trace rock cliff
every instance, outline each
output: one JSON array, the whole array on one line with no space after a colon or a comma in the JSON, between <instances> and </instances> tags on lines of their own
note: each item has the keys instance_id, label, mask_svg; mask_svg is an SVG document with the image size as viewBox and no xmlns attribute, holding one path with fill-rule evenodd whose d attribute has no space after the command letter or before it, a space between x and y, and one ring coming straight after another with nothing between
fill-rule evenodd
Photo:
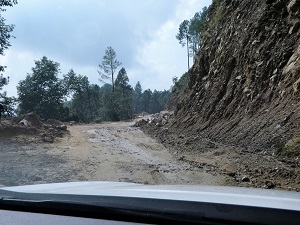
<instances>
[{"instance_id":1,"label":"rock cliff","mask_svg":"<svg viewBox=\"0 0 300 225\"><path fill-rule=\"evenodd\" d=\"M241 146L250 150L273 149L300 135L300 0L227 0L221 1L215 0L210 8L206 23L206 31L202 33L201 46L198 54L195 58L193 67L189 70L190 76L189 86L183 98L179 101L175 113L175 118L168 130L180 132L190 132L219 142Z\"/></svg>"}]
</instances>

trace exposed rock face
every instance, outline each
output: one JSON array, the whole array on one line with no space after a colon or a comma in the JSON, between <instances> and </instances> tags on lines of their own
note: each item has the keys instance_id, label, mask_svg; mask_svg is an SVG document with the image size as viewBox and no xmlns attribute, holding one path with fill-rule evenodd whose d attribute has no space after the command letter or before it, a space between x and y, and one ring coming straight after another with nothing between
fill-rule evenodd
<instances>
[{"instance_id":1,"label":"exposed rock face","mask_svg":"<svg viewBox=\"0 0 300 225\"><path fill-rule=\"evenodd\" d=\"M185 97L177 106L176 116L171 128L193 132L225 143L238 145L255 149L267 149L285 141L296 135L300 135L300 22L300 0L226 0L222 1L214 1L207 18L209 28L202 36L200 50L190 71L189 93Z\"/></svg>"}]
</instances>

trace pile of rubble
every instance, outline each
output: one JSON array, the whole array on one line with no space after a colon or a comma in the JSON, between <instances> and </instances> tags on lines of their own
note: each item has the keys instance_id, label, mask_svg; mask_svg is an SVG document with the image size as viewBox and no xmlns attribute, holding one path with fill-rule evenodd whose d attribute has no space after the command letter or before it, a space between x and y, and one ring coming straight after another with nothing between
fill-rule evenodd
<instances>
[{"instance_id":1,"label":"pile of rubble","mask_svg":"<svg viewBox=\"0 0 300 225\"><path fill-rule=\"evenodd\" d=\"M36 114L32 112L24 115L18 118L6 118L1 120L0 127L0 137L10 137L20 135L34 135L40 140L47 142L53 143L56 137L62 137L69 132L66 125L60 121L52 119L48 119L47 121L43 122Z\"/></svg>"},{"instance_id":2,"label":"pile of rubble","mask_svg":"<svg viewBox=\"0 0 300 225\"><path fill-rule=\"evenodd\" d=\"M174 116L174 112L172 111L160 111L162 112L150 115L150 117L141 119L136 122L134 126L137 127L142 127L147 125L151 126L162 127L169 123L169 122Z\"/></svg>"}]
</instances>

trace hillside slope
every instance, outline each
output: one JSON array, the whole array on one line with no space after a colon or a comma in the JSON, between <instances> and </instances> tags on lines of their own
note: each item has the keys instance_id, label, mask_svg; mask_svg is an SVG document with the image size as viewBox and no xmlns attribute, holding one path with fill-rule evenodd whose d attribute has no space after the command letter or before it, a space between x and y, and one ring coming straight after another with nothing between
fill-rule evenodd
<instances>
[{"instance_id":1,"label":"hillside slope","mask_svg":"<svg viewBox=\"0 0 300 225\"><path fill-rule=\"evenodd\" d=\"M227 144L233 144L254 150L275 148L300 135L300 24L300 0L260 0L256 1L246 0L227 0L225 1L215 1L211 7L207 19L207 30L202 36L200 51L195 59L194 64L190 71L189 89L184 97L178 104L175 113L175 118L169 129L180 133L185 132L190 132Z\"/></svg>"}]
</instances>

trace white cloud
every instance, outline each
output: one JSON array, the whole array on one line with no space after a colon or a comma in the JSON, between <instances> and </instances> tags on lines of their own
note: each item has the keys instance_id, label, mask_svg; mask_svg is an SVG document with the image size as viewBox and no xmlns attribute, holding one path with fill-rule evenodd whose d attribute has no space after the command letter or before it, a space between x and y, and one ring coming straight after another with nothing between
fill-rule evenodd
<instances>
[{"instance_id":1,"label":"white cloud","mask_svg":"<svg viewBox=\"0 0 300 225\"><path fill-rule=\"evenodd\" d=\"M158 90L169 89L172 83L172 77L176 76L180 77L183 73L187 71L187 64L186 49L181 47L175 37L178 31L179 24L184 20L192 18L196 12L201 10L204 6L209 4L211 1L202 1L190 0L191 1L180 0L173 16L162 24L151 36L150 40L142 44L137 53L136 60L139 65L139 68L130 68L128 74L135 84L138 80L141 82L143 89L156 89Z\"/></svg>"},{"instance_id":2,"label":"white cloud","mask_svg":"<svg viewBox=\"0 0 300 225\"><path fill-rule=\"evenodd\" d=\"M5 56L1 56L0 58L1 64L7 66L7 67L4 73L5 76L9 76L9 84L3 87L3 91L7 91L8 96L17 96L17 91L16 87L18 83L20 80L25 78L26 74L30 72L32 67L34 66L34 62L37 58L38 57L31 52L25 51L15 51L11 49L9 49L8 51L7 49ZM23 72L26 71L28 72Z\"/></svg>"}]
</instances>

